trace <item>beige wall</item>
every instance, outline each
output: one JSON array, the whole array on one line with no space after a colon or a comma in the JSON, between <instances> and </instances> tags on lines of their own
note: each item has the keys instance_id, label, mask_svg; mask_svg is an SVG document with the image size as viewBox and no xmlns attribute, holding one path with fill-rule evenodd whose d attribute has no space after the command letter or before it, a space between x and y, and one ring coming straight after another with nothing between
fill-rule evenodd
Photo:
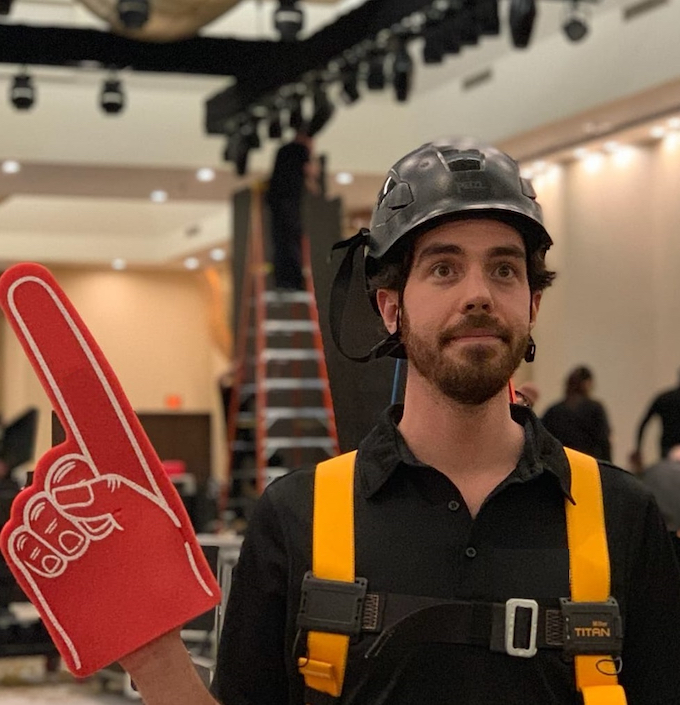
<instances>
[{"instance_id":1,"label":"beige wall","mask_svg":"<svg viewBox=\"0 0 680 705\"><path fill-rule=\"evenodd\" d=\"M562 394L564 377L571 367L580 364L591 366L596 376L596 395L606 404L614 432L614 461L626 467L638 423L652 396L660 389L674 386L680 361L680 212L677 187L680 182L680 145L669 140L632 148L627 152L587 162L577 161L551 169L534 182L556 245L549 255L549 265L560 272L555 285L545 294L536 332L538 351L531 375L543 393L537 408L539 413ZM646 460L652 460L658 455L658 427L649 427L645 444Z\"/></svg>"},{"instance_id":2,"label":"beige wall","mask_svg":"<svg viewBox=\"0 0 680 705\"><path fill-rule=\"evenodd\" d=\"M135 411L164 411L167 395L178 395L182 400L182 411L211 413L213 421L213 475L221 476L225 459L222 425L223 419L217 387L217 378L224 370L226 361L214 338L209 319L210 297L203 275L199 272L111 271L52 268L53 273L89 328L117 375ZM0 339L4 361L1 372L0 404L5 418L10 418L33 404L41 410L37 457L51 445L50 420L50 404L13 334L7 331Z\"/></svg>"}]
</instances>

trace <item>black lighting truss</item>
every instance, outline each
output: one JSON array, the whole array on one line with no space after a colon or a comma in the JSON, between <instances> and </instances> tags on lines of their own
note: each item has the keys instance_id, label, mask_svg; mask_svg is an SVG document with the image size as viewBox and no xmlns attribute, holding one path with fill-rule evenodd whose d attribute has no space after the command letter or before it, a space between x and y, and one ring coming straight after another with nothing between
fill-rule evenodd
<instances>
[{"instance_id":1,"label":"black lighting truss","mask_svg":"<svg viewBox=\"0 0 680 705\"><path fill-rule=\"evenodd\" d=\"M320 78L342 82L343 70L357 64L376 51L389 52L445 21L455 27L462 16L479 13L479 7L491 5L487 0L368 0L306 39L292 42L244 40L198 36L187 40L164 43L144 42L97 30L0 24L0 63L75 67L96 64L109 69L126 69L149 72L232 76L236 82L206 101L205 127L208 134L225 134L251 117L255 109L266 110L287 95L294 95L303 83L311 86ZM495 17L484 14L477 17L478 37L467 35L463 24L459 45L449 39L443 53L457 53L463 45L476 43L480 35L497 33ZM548 1L575 4L573 0L535 0L539 4ZM10 0L0 0L0 7L11 6ZM590 5L600 0L577 0ZM336 77L328 69L333 65Z\"/></svg>"}]
</instances>

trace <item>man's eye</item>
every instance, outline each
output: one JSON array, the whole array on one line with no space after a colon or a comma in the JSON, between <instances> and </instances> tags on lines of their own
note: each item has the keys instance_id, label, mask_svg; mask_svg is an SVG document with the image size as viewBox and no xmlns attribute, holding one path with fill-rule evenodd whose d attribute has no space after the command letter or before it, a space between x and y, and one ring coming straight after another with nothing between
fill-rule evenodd
<instances>
[{"instance_id":1,"label":"man's eye","mask_svg":"<svg viewBox=\"0 0 680 705\"><path fill-rule=\"evenodd\" d=\"M437 277L441 278L450 276L453 272L452 268L449 264L439 263L432 268L432 273Z\"/></svg>"},{"instance_id":2,"label":"man's eye","mask_svg":"<svg viewBox=\"0 0 680 705\"><path fill-rule=\"evenodd\" d=\"M496 271L498 275L502 278L510 278L516 275L516 271L514 267L508 264L502 264L497 267Z\"/></svg>"}]
</instances>

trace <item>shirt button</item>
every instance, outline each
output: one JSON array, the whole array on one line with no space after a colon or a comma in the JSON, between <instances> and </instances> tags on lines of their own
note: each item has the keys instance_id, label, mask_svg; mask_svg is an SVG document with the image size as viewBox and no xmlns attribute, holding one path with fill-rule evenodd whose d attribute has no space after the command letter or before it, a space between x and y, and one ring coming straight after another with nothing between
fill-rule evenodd
<instances>
[{"instance_id":1,"label":"shirt button","mask_svg":"<svg viewBox=\"0 0 680 705\"><path fill-rule=\"evenodd\" d=\"M453 512L454 512L458 511L460 507L460 503L456 500L452 500L448 502L448 509Z\"/></svg>"},{"instance_id":2,"label":"shirt button","mask_svg":"<svg viewBox=\"0 0 680 705\"><path fill-rule=\"evenodd\" d=\"M473 547L467 547L465 551L465 555L469 558L472 558L476 557L477 553L476 549Z\"/></svg>"}]
</instances>

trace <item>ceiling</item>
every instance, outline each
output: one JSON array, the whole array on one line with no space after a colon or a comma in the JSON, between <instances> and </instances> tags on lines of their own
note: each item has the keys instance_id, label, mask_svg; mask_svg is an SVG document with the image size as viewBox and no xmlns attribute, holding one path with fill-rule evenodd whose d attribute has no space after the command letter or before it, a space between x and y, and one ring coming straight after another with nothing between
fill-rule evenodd
<instances>
[{"instance_id":1,"label":"ceiling","mask_svg":"<svg viewBox=\"0 0 680 705\"><path fill-rule=\"evenodd\" d=\"M240 179L222 159L223 139L204 134L205 101L234 81L230 78L122 71L127 97L127 109L118 116L104 115L98 106L98 93L106 73L96 65L77 68L32 67L39 98L31 111L18 112L5 100L0 100L0 160L17 159L23 167L17 174L0 174L0 263L32 258L43 262L109 266L114 257L124 258L133 266L169 266L228 242L231 226L229 196L269 170L275 145L269 141L251 159L251 175ZM333 119L317 140L317 151L327 154L329 192L343 197L348 213L368 210L387 167L406 150L443 133L472 134L500 144L520 158L532 159L641 122L651 117L672 115L680 106L680 42L675 38L680 21L680 0L669 0L629 21L623 17L633 2L603 0L590 8L590 34L579 44L568 42L560 30L566 4L552 0L540 0L538 21L528 50L512 49L505 20L509 0L501 0L503 35L489 38L436 66L426 66L417 58L414 93L406 104L397 104L390 92L367 92L352 106L339 106ZM104 23L80 4L69 0L15 0L8 23L105 29ZM251 39L276 39L271 23L274 0L243 0L201 32L205 36ZM335 2L302 3L306 12L306 37L362 4L362 0L339 0ZM0 64L0 95L6 95L17 65ZM199 182L195 175L200 167L213 167L217 177L211 182ZM333 178L341 170L354 174L352 185L338 185ZM165 203L150 202L150 192L161 189L168 194ZM466 90L466 82L482 74L491 76Z\"/></svg>"}]
</instances>

